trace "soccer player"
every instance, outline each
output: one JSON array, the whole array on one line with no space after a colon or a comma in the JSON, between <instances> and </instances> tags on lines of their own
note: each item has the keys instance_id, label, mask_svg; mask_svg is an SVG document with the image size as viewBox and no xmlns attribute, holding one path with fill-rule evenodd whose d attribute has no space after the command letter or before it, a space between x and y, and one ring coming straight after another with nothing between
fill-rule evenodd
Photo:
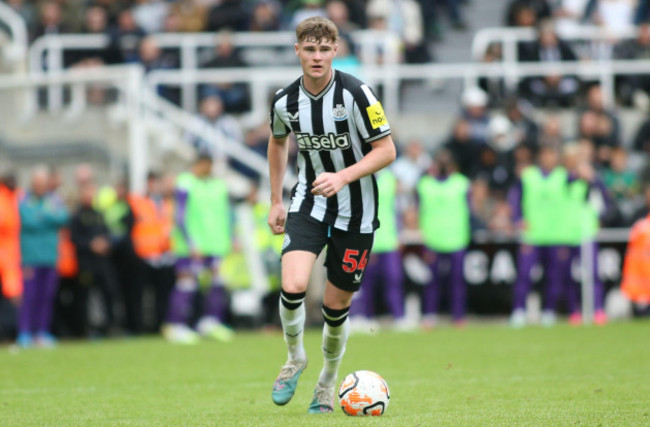
<instances>
[{"instance_id":1,"label":"soccer player","mask_svg":"<svg viewBox=\"0 0 650 427\"><path fill-rule=\"evenodd\" d=\"M271 206L268 222L274 234L285 233L282 258L282 286L280 302L280 316L289 357L272 387L272 400L279 405L284 405L292 398L300 375L308 364L303 344L303 332L305 320L304 300L311 271L319 253L327 246L326 261L327 275L322 308L325 320L322 343L324 362L308 413L327 413L333 411L333 400L338 371L345 349L349 328L348 313L353 293L359 289L373 241L374 230L379 226L377 218L378 193L374 173L391 163L396 155L389 125L380 103L373 92L366 84L347 74L333 69L331 65L337 51L338 30L330 20L313 16L297 25L295 50L302 67L303 75L287 87L277 92L273 100L270 117L272 131L268 151L271 191ZM299 149L298 164L298 182L293 191L288 215L282 203L282 184L286 170L288 151L288 136L292 131L295 135Z\"/></svg>"},{"instance_id":2,"label":"soccer player","mask_svg":"<svg viewBox=\"0 0 650 427\"><path fill-rule=\"evenodd\" d=\"M516 328L523 327L526 322L525 303L531 284L531 271L538 260L543 262L546 281L543 312L541 320L544 326L552 326L556 319L555 311L558 300L562 293L565 273L569 263L570 253L566 241L565 219L568 196L568 185L571 180L565 168L559 165L559 154L555 146L545 145L540 148L537 166L529 166L522 171L520 181L511 190L509 197L515 222L522 229L522 233L517 262L518 266L517 277L513 289L513 310L510 321L512 326Z\"/></svg>"},{"instance_id":3,"label":"soccer player","mask_svg":"<svg viewBox=\"0 0 650 427\"><path fill-rule=\"evenodd\" d=\"M210 284L208 294L205 299L204 313L196 327L200 334L219 341L228 341L232 339L233 332L222 323L227 309L227 297L226 290L219 273L220 260L231 251L231 214L227 184L222 180L212 176L213 161L209 155L200 154L195 161L191 171L178 176L176 187L175 226L171 236L172 249L177 258L176 266L176 283L171 293L167 318L167 323L163 328L163 335L171 342L182 344L196 344L200 337L188 324L195 295L199 288L199 281L209 276Z\"/></svg>"},{"instance_id":4,"label":"soccer player","mask_svg":"<svg viewBox=\"0 0 650 427\"><path fill-rule=\"evenodd\" d=\"M567 294L567 304L570 315L569 324L578 325L582 323L582 317L580 308L581 290L580 281L575 281L571 273L571 264L582 261L583 251L583 244L591 245L591 273L593 282L594 310L594 322L599 325L603 325L608 321L604 308L604 300L605 292L604 285L598 274L598 244L595 240L600 228L600 220L607 211L608 197L606 188L594 169L589 160L591 156L586 157L584 142L579 145L571 144L564 147L564 163L572 179L568 188L568 200L564 224L566 231L566 239L570 249L570 262L566 269L565 276L565 282Z\"/></svg>"},{"instance_id":5,"label":"soccer player","mask_svg":"<svg viewBox=\"0 0 650 427\"><path fill-rule=\"evenodd\" d=\"M426 330L435 327L443 281L449 287L450 303L454 324L461 327L464 323L466 304L466 284L463 277L463 265L467 248L471 240L470 217L470 204L469 200L470 180L463 175L458 173L450 151L444 150L436 154L433 174L424 175L417 184L417 196L419 203L419 221L432 273L432 280L425 288L423 296L423 318L422 325Z\"/></svg>"}]
</instances>

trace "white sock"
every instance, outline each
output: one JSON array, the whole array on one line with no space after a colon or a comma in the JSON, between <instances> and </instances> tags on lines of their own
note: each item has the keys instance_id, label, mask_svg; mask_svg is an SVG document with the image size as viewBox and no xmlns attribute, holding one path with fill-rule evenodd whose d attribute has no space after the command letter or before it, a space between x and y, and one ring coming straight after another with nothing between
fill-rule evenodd
<instances>
[{"instance_id":1,"label":"white sock","mask_svg":"<svg viewBox=\"0 0 650 427\"><path fill-rule=\"evenodd\" d=\"M284 335L284 339L288 348L288 360L306 360L306 355L303 344L303 340L305 319L305 315L304 296L299 302L300 305L294 309L287 308L283 302L284 295L280 297L279 310Z\"/></svg>"},{"instance_id":2,"label":"white sock","mask_svg":"<svg viewBox=\"0 0 650 427\"><path fill-rule=\"evenodd\" d=\"M323 347L324 364L318 381L319 385L326 387L330 386L336 383L338 374L338 370L344 354L349 334L349 321L346 311L344 322L336 326L332 326L326 321L323 328L323 337L322 341Z\"/></svg>"}]
</instances>

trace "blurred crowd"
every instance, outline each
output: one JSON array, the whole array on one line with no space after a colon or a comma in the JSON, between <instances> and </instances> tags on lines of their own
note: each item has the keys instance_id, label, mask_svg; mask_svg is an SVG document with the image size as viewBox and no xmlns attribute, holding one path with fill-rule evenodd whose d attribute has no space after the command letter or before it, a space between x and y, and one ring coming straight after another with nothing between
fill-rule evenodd
<instances>
[{"instance_id":1,"label":"blurred crowd","mask_svg":"<svg viewBox=\"0 0 650 427\"><path fill-rule=\"evenodd\" d=\"M387 308L398 322L404 315L404 259L406 246L418 246L417 255L433 271L421 293L423 327L434 327L442 294L449 294L453 320L461 326L465 318L466 291L461 266L473 232L484 230L503 240L523 237L513 298L512 324L524 324L523 302L530 288L530 268L540 260L550 275L545 295L545 320L551 325L560 295L567 295L570 315L578 316L579 286L565 276L570 260L582 256L578 247L584 237L544 236L554 223L574 224L576 230L587 217L589 239L601 227L628 227L648 215L650 207L650 119L628 130L617 105L643 106L650 86L647 76L619 76L616 80L616 100L609 100L599 83L570 75L525 78L513 89L501 78L482 79L478 87L467 87L461 95L459 111L444 141L400 140L399 129L393 129L401 154L387 172L378 176L388 211L384 212L375 251L369 260L367 277L350 314L363 326L375 316L376 291L384 281ZM213 240L190 232L193 215L236 231L232 206L244 202L254 211L256 245L264 257L271 284L264 306L264 324L274 324L277 303L279 244L269 237L265 220L268 207L256 198L260 174L242 162L227 158L209 138L187 134L186 139L202 156L182 177L150 173L144 194L130 194L127 180L101 187L88 164L77 167L73 194L62 192L59 172L36 166L25 189L17 189L14 177L6 173L0 185L0 274L4 297L15 302L19 345L54 344L53 332L62 336L103 336L117 331L136 334L161 330L173 342L194 343L200 334L227 342L233 333L222 325L231 321L230 291L251 285L236 234L214 229ZM405 63L432 62L431 42L443 36L442 18L458 30L466 29L462 0L258 0L99 1L9 0L9 4L24 17L33 39L45 34L96 33L109 35L112 42L107 49L76 51L65 54L66 66L89 66L140 61L148 70L178 67L178 53L159 48L150 33L216 31L224 36L214 50L201 56L200 68L251 66L246 55L232 44L228 32L289 30L305 16L324 15L336 22L350 48L342 66L359 64L349 32L359 28L392 29L402 37ZM538 39L518 44L519 61L548 62L618 58L649 58L650 49L650 8L648 0L513 0L506 11L505 25L538 28ZM246 85L201 86L199 118L226 136L265 156L269 132L266 122L244 127L234 114L248 110L249 95ZM219 190L224 182L210 176L214 160L218 170L226 163L249 180L251 193L240 200L231 200ZM564 42L557 32L584 25L600 25L611 31L612 37L600 42ZM531 219L527 202L551 205L567 209ZM483 61L502 61L502 45L490 45ZM639 29L637 39L620 40L615 34L630 27ZM596 312L604 323L602 287L596 298ZM187 204L189 193L205 196L206 204ZM289 157L294 164L298 149L292 143ZM219 207L215 218L201 207ZM444 275L451 290L442 292ZM433 204L453 210L432 209ZM213 242L231 242L215 247Z\"/></svg>"}]
</instances>

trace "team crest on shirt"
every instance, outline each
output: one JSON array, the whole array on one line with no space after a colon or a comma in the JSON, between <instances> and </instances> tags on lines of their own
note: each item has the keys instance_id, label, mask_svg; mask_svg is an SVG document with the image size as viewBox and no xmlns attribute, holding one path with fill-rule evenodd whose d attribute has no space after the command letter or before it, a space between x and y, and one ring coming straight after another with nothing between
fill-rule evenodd
<instances>
[{"instance_id":1,"label":"team crest on shirt","mask_svg":"<svg viewBox=\"0 0 650 427\"><path fill-rule=\"evenodd\" d=\"M335 121L341 121L346 120L348 116L346 108L341 104L337 104L333 110L333 117Z\"/></svg>"}]
</instances>

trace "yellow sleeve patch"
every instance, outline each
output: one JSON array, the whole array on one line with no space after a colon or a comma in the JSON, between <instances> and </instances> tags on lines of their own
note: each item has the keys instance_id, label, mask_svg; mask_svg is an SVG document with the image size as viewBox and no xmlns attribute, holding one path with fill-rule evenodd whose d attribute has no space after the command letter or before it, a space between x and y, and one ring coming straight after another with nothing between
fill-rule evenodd
<instances>
[{"instance_id":1,"label":"yellow sleeve patch","mask_svg":"<svg viewBox=\"0 0 650 427\"><path fill-rule=\"evenodd\" d=\"M380 102L378 102L366 108L367 114L370 121L373 129L376 129L380 127L388 124L386 117Z\"/></svg>"}]
</instances>

